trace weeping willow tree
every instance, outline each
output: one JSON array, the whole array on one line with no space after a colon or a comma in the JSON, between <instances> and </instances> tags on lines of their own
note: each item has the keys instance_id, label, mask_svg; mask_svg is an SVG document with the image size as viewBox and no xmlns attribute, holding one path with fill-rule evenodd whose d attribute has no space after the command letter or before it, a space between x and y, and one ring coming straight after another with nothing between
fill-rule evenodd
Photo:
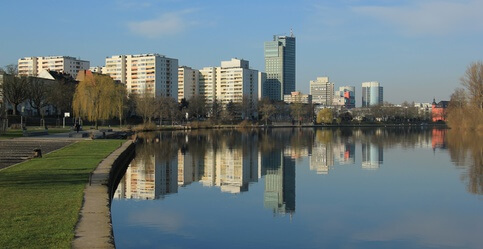
<instances>
[{"instance_id":1,"label":"weeping willow tree","mask_svg":"<svg viewBox=\"0 0 483 249\"><path fill-rule=\"evenodd\" d=\"M83 118L95 123L96 130L98 127L98 121L109 119L119 114L117 108L118 98L124 98L116 89L116 85L111 77L106 75L90 74L85 77L77 86L73 101L74 114L78 117Z\"/></svg>"}]
</instances>

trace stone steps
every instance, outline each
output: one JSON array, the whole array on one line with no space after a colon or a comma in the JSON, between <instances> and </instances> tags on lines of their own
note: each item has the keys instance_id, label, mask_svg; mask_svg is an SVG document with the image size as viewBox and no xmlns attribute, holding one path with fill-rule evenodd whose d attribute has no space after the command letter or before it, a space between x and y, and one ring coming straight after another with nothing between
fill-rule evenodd
<instances>
[{"instance_id":1,"label":"stone steps","mask_svg":"<svg viewBox=\"0 0 483 249\"><path fill-rule=\"evenodd\" d=\"M45 154L54 150L56 150L65 146L72 143L72 141L46 140L28 141L30 140L16 140L11 139L7 140L0 140L0 169L4 168L17 163L30 159L34 157L34 149L41 149L42 154Z\"/></svg>"}]
</instances>

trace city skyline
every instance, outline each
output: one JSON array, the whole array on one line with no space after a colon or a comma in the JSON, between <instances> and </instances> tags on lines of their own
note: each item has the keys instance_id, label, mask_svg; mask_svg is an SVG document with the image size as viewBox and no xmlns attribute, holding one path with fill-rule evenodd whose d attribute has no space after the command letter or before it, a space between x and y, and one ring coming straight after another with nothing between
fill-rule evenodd
<instances>
[{"instance_id":1,"label":"city skyline","mask_svg":"<svg viewBox=\"0 0 483 249\"><path fill-rule=\"evenodd\" d=\"M1 20L5 23L16 23L4 27L3 47L0 51L0 66L16 63L19 58L35 56L68 55L90 61L92 66L103 65L106 57L116 54L156 53L179 59L179 64L199 69L209 66L216 66L221 61L236 57L250 61L253 69L264 71L263 43L275 35L289 35L291 27L297 39L296 89L308 94L310 79L328 75L337 86L351 85L356 86L356 96L361 96L360 82L379 81L385 88L385 100L396 104L404 101L429 102L434 98L447 100L455 88L459 87L459 79L471 62L481 60L479 53L483 39L481 23L483 19L478 11L483 7L483 3L473 0L463 2L451 0L441 1L343 1L335 3L330 1L272 2L228 2L210 1L199 3L188 1L145 1L140 3L133 1L123 0L110 2L97 2L89 1L81 5L67 2L43 3L34 1L10 2L4 5L0 11ZM90 18L72 17L73 10L77 13L89 13ZM287 18L279 19L266 11L270 7L273 13L282 14ZM43 25L30 25L41 17ZM236 12L226 10L237 9Z\"/></svg>"}]
</instances>

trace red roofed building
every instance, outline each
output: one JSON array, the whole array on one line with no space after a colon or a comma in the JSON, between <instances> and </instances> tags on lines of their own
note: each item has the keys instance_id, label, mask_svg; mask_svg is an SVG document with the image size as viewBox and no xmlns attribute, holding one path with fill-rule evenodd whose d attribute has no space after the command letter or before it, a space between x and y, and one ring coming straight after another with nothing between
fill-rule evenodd
<instances>
[{"instance_id":1,"label":"red roofed building","mask_svg":"<svg viewBox=\"0 0 483 249\"><path fill-rule=\"evenodd\" d=\"M444 121L445 123L447 116L447 110L449 103L449 101L441 101L438 103L435 102L435 99L433 99L432 108L432 120L433 122Z\"/></svg>"}]
</instances>

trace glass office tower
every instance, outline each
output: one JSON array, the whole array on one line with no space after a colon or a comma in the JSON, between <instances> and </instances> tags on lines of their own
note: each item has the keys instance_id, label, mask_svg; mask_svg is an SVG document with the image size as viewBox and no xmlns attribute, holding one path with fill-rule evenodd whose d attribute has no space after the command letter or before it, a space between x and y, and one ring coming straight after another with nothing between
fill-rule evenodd
<instances>
[{"instance_id":1,"label":"glass office tower","mask_svg":"<svg viewBox=\"0 0 483 249\"><path fill-rule=\"evenodd\" d=\"M290 36L274 36L273 41L265 42L264 46L265 66L265 71L267 76L263 90L264 94L264 97L268 97L273 100L283 100L283 95L288 95L295 91L296 53L295 38L292 33Z\"/></svg>"},{"instance_id":2,"label":"glass office tower","mask_svg":"<svg viewBox=\"0 0 483 249\"><path fill-rule=\"evenodd\" d=\"M362 85L362 107L367 107L375 105L382 104L383 102L383 87L380 86L379 82L363 82Z\"/></svg>"}]
</instances>

